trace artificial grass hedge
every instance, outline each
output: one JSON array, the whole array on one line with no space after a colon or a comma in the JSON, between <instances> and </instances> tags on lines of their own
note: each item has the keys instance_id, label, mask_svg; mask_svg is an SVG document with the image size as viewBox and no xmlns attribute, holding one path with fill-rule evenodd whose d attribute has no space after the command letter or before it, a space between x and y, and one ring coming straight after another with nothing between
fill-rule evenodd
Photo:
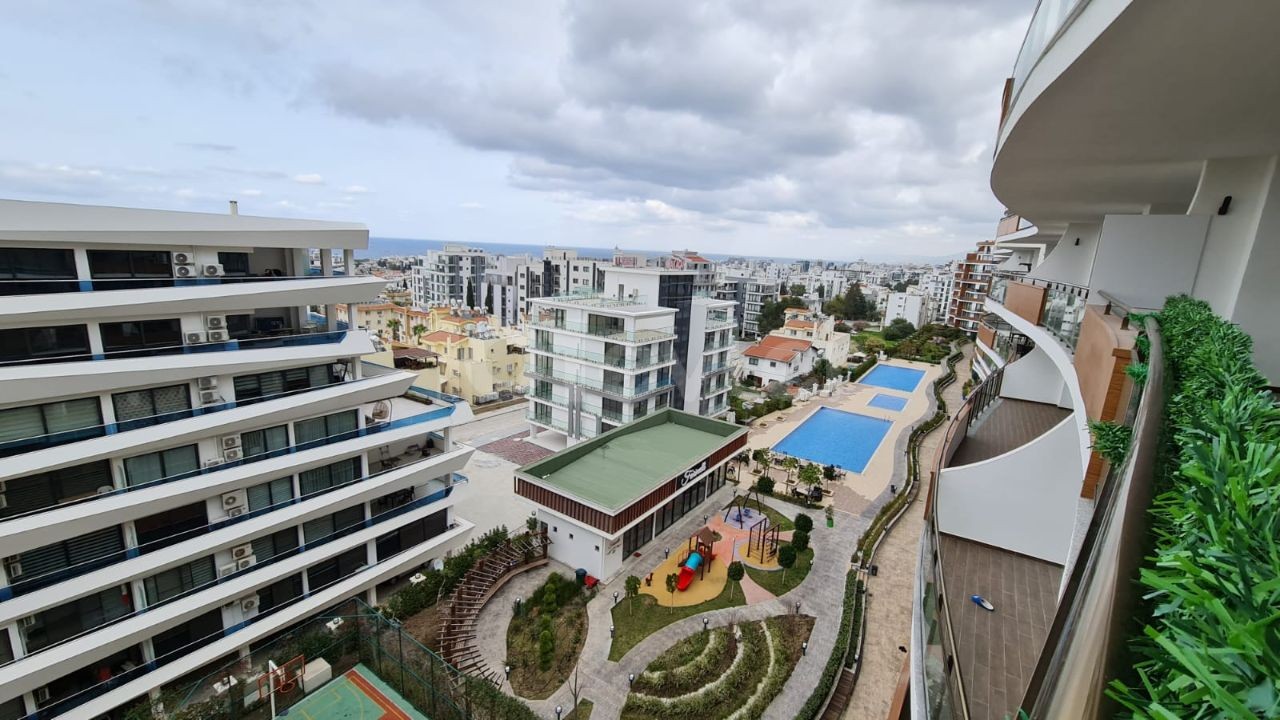
<instances>
[{"instance_id":1,"label":"artificial grass hedge","mask_svg":"<svg viewBox=\"0 0 1280 720\"><path fill-rule=\"evenodd\" d=\"M795 716L796 720L812 720L821 714L842 667L843 661L849 649L855 601L859 594L861 583L858 579L856 569L847 572L841 619L836 641L831 654L809 697Z\"/></svg>"},{"instance_id":2,"label":"artificial grass hedge","mask_svg":"<svg viewBox=\"0 0 1280 720\"><path fill-rule=\"evenodd\" d=\"M1154 480L1156 496L1151 508L1153 549L1139 575L1147 600L1138 619L1141 629L1126 644L1133 656L1134 677L1112 682L1107 693L1136 718L1280 717L1280 450L1280 412L1265 380L1251 364L1251 337L1215 314L1205 302L1183 296L1170 298L1155 317L1161 329L1165 352L1166 403Z\"/></svg>"}]
</instances>

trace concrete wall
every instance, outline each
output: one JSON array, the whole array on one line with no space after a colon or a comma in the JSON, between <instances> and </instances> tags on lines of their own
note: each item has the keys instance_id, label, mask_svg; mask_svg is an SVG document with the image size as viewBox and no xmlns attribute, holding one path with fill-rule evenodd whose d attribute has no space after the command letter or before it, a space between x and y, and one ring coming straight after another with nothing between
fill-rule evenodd
<instances>
[{"instance_id":1,"label":"concrete wall","mask_svg":"<svg viewBox=\"0 0 1280 720\"><path fill-rule=\"evenodd\" d=\"M573 569L582 568L595 577L605 577L603 565L603 539L597 531L540 507L538 507L538 520L547 524L548 537L552 540L549 551L551 558Z\"/></svg>"},{"instance_id":2,"label":"concrete wall","mask_svg":"<svg viewBox=\"0 0 1280 720\"><path fill-rule=\"evenodd\" d=\"M1130 362L1136 331L1132 329L1120 329L1120 318L1102 314L1102 306L1088 305L1086 309L1076 350L1075 365L1081 388L1086 413L1090 419L1114 420L1123 408L1122 400L1127 397L1124 369Z\"/></svg>"},{"instance_id":3,"label":"concrete wall","mask_svg":"<svg viewBox=\"0 0 1280 720\"><path fill-rule=\"evenodd\" d=\"M1033 277L1078 285L1088 285L1101 231L1101 225L1094 223L1070 223L1053 250L1045 259L1043 263L1028 274Z\"/></svg>"},{"instance_id":4,"label":"concrete wall","mask_svg":"<svg viewBox=\"0 0 1280 720\"><path fill-rule=\"evenodd\" d=\"M1188 215L1201 215L1210 219L1205 245L1194 285L1194 295L1208 302L1217 313L1230 317L1234 310L1244 271L1248 263L1273 180L1276 167L1276 157L1214 159L1205 161L1195 196L1188 211ZM1233 197L1227 215L1216 215L1226 195Z\"/></svg>"},{"instance_id":5,"label":"concrete wall","mask_svg":"<svg viewBox=\"0 0 1280 720\"><path fill-rule=\"evenodd\" d=\"M1233 311L1229 317L1253 337L1253 361L1272 386L1280 385L1280 324L1276 317L1276 310L1280 305L1280 294L1277 290L1276 280L1280 273L1280 183L1271 182L1267 190L1265 204L1260 216L1256 232Z\"/></svg>"},{"instance_id":6,"label":"concrete wall","mask_svg":"<svg viewBox=\"0 0 1280 720\"><path fill-rule=\"evenodd\" d=\"M1072 408L1070 401L1062 405L1064 380L1053 362L1041 347L1037 346L1031 352L1014 362L1007 365L1001 385L1001 396L1015 399L1059 405L1068 408Z\"/></svg>"},{"instance_id":7,"label":"concrete wall","mask_svg":"<svg viewBox=\"0 0 1280 720\"><path fill-rule=\"evenodd\" d=\"M1191 292L1196 280L1196 272L1206 240L1210 217L1203 215L1108 215L1103 221L1101 237L1088 284L1092 292L1104 290L1135 307L1159 308L1169 295Z\"/></svg>"},{"instance_id":8,"label":"concrete wall","mask_svg":"<svg viewBox=\"0 0 1280 720\"><path fill-rule=\"evenodd\" d=\"M986 461L943 469L937 485L939 531L1063 565L1068 557L1083 469L1076 448L1076 430L1073 418L1069 417L1035 440L1011 452Z\"/></svg>"}]
</instances>

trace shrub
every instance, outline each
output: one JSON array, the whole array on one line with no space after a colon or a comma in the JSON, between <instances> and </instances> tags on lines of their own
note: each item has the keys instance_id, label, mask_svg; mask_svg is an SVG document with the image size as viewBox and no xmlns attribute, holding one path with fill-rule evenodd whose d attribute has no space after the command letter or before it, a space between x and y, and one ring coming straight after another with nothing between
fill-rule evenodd
<instances>
[{"instance_id":1,"label":"shrub","mask_svg":"<svg viewBox=\"0 0 1280 720\"><path fill-rule=\"evenodd\" d=\"M756 488L760 493L771 495L773 491L775 484L774 480L766 476L762 476L756 480Z\"/></svg>"},{"instance_id":2,"label":"shrub","mask_svg":"<svg viewBox=\"0 0 1280 720\"><path fill-rule=\"evenodd\" d=\"M895 318L883 332L882 334L885 340L890 342L904 339L912 335L916 332L915 326L904 318Z\"/></svg>"},{"instance_id":3,"label":"shrub","mask_svg":"<svg viewBox=\"0 0 1280 720\"><path fill-rule=\"evenodd\" d=\"M812 531L813 527L813 520L807 513L798 513L793 520L796 531L808 533Z\"/></svg>"},{"instance_id":4,"label":"shrub","mask_svg":"<svg viewBox=\"0 0 1280 720\"><path fill-rule=\"evenodd\" d=\"M1131 435L1131 429L1127 426L1105 421L1089 421L1089 427L1093 440L1093 450L1111 465L1118 466L1123 460L1128 451Z\"/></svg>"},{"instance_id":5,"label":"shrub","mask_svg":"<svg viewBox=\"0 0 1280 720\"><path fill-rule=\"evenodd\" d=\"M552 631L548 629L543 629L539 635L539 662L541 670L546 671L550 669L554 658L554 637Z\"/></svg>"},{"instance_id":6,"label":"shrub","mask_svg":"<svg viewBox=\"0 0 1280 720\"><path fill-rule=\"evenodd\" d=\"M810 544L810 536L808 532L797 529L793 533L790 545L796 553L801 553L808 549Z\"/></svg>"}]
</instances>

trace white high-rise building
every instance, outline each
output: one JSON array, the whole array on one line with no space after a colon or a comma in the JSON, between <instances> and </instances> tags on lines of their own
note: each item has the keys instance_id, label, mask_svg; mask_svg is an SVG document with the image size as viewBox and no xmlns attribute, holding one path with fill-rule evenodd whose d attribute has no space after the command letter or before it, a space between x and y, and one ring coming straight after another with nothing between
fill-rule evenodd
<instances>
[{"instance_id":1,"label":"white high-rise building","mask_svg":"<svg viewBox=\"0 0 1280 720\"><path fill-rule=\"evenodd\" d=\"M888 292L883 317L883 322L886 327L894 320L900 318L907 320L913 326L918 328L927 323L929 318L927 297L919 291L914 288L906 292Z\"/></svg>"},{"instance_id":2,"label":"white high-rise building","mask_svg":"<svg viewBox=\"0 0 1280 720\"><path fill-rule=\"evenodd\" d=\"M932 322L950 324L948 313L951 306L955 277L955 262L948 264L942 268L929 273L923 276L920 286L922 291L928 300L930 318Z\"/></svg>"},{"instance_id":3,"label":"white high-rise building","mask_svg":"<svg viewBox=\"0 0 1280 720\"><path fill-rule=\"evenodd\" d=\"M386 283L378 277L354 275L354 249L367 247L368 229L358 224L223 215L0 200L0 397L0 705L1 717L104 717L201 668L239 657L253 644L356 595L376 603L380 591L464 543L472 526L452 513L457 475L473 451L450 441L450 427L471 417L470 407L457 398L411 387L414 374L362 364L359 358L375 349L366 332L338 327L335 305L373 300ZM319 249L319 269L310 268L311 249Z\"/></svg>"},{"instance_id":4,"label":"white high-rise building","mask_svg":"<svg viewBox=\"0 0 1280 720\"><path fill-rule=\"evenodd\" d=\"M427 255L415 258L410 281L414 306L425 307L434 304L449 304L473 307L481 305L484 299L482 294L491 257L485 250L450 244L439 250L430 250Z\"/></svg>"}]
</instances>

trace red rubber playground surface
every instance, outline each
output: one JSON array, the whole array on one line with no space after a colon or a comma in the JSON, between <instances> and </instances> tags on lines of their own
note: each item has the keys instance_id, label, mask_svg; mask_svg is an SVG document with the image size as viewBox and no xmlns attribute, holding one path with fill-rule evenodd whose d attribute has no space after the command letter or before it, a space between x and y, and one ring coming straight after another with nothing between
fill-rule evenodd
<instances>
[{"instance_id":1,"label":"red rubber playground surface","mask_svg":"<svg viewBox=\"0 0 1280 720\"><path fill-rule=\"evenodd\" d=\"M295 720L428 720L425 716L418 712L394 690L361 664L319 688L278 716Z\"/></svg>"}]
</instances>

